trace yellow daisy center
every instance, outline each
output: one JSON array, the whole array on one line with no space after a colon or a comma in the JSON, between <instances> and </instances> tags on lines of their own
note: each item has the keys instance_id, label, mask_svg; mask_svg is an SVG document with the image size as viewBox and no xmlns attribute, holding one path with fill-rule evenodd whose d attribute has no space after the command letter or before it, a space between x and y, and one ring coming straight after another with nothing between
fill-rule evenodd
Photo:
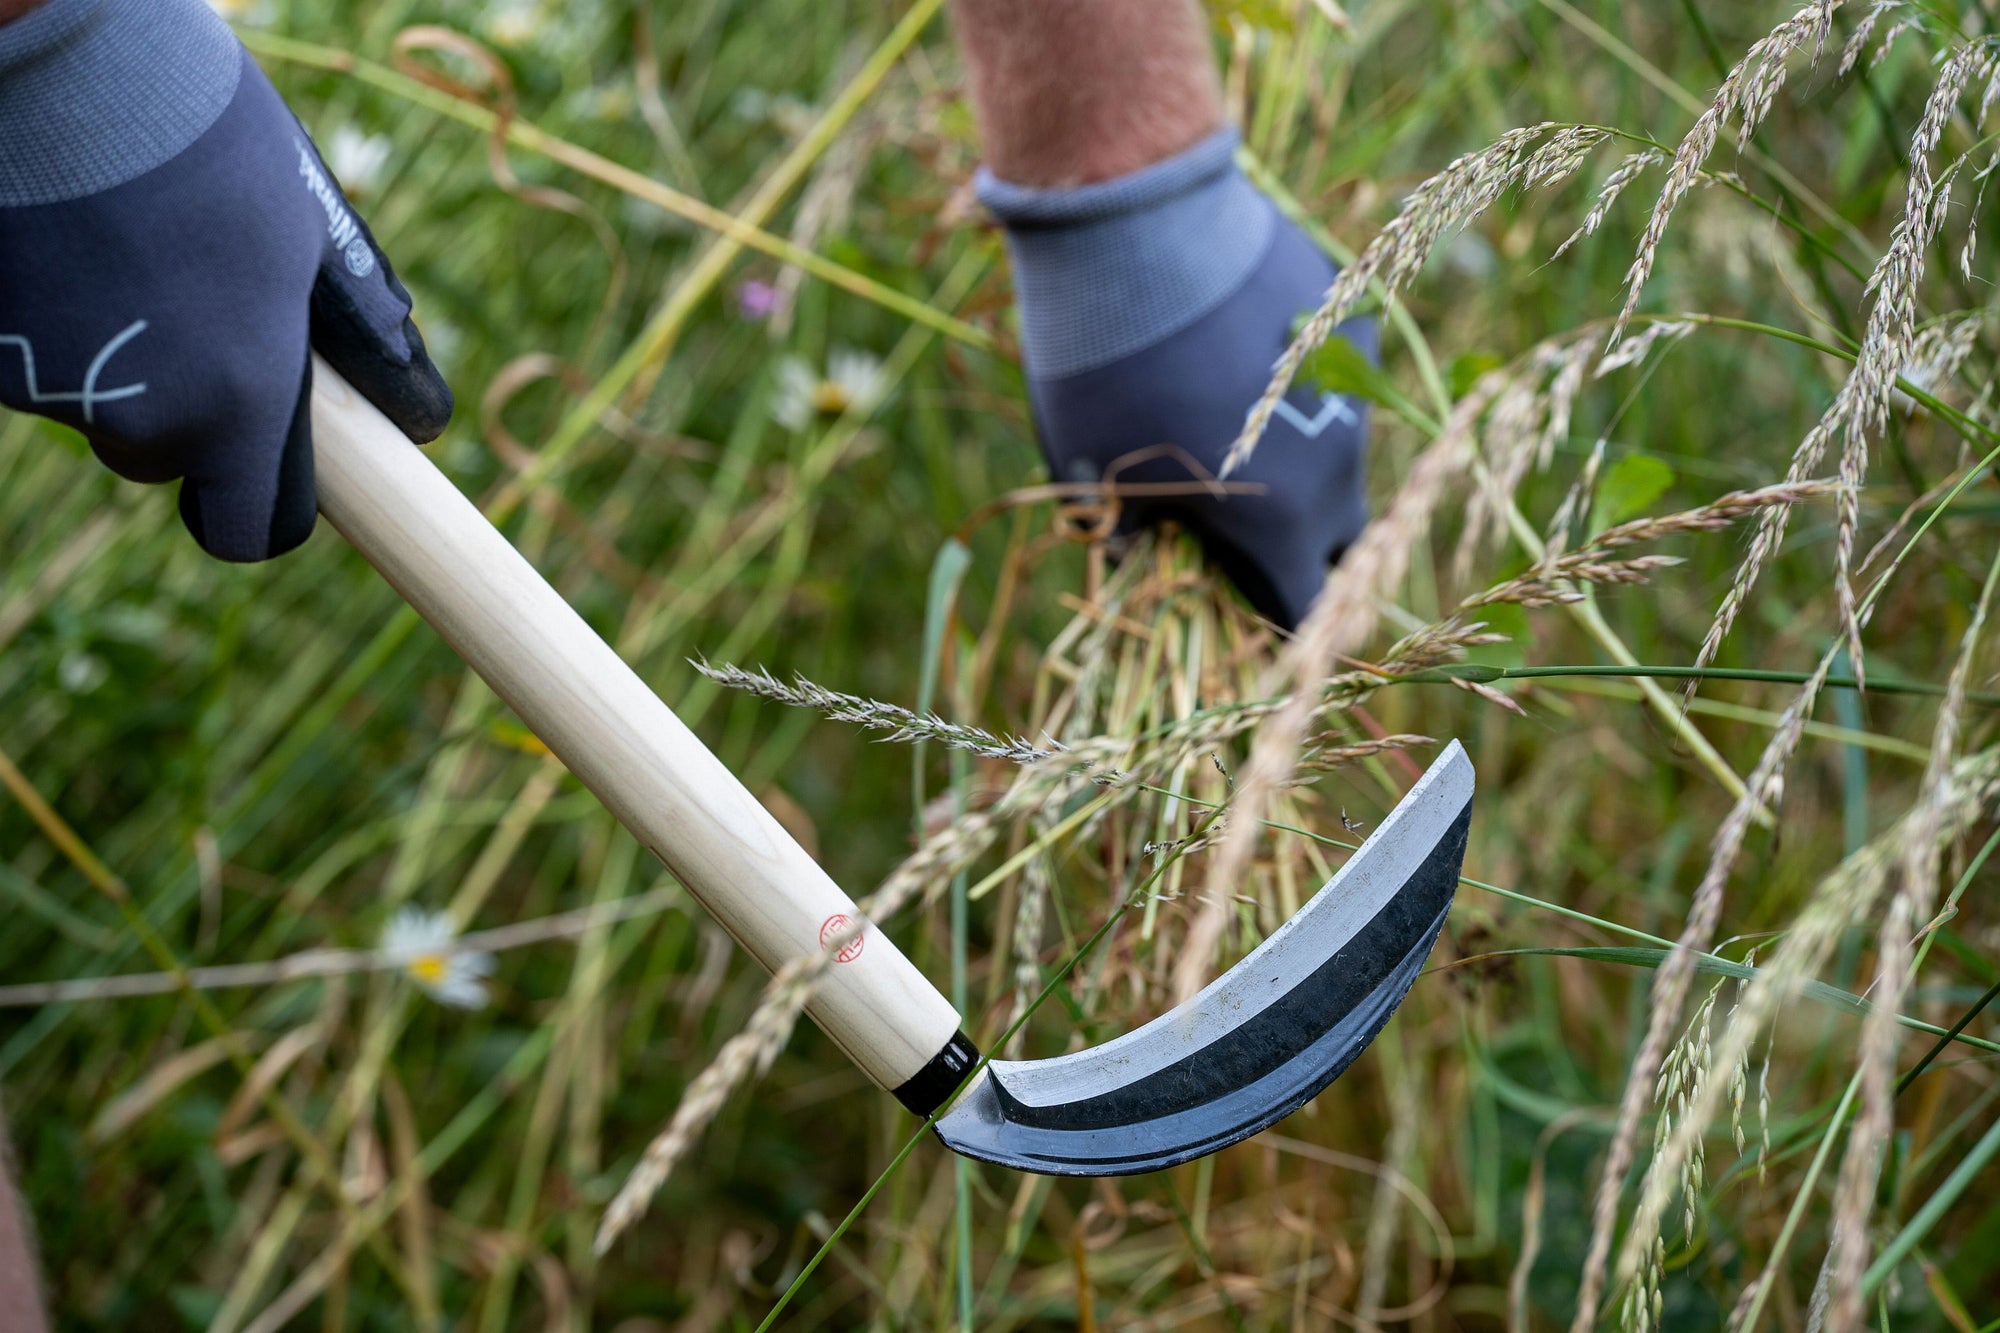
<instances>
[{"instance_id":1,"label":"yellow daisy center","mask_svg":"<svg viewBox=\"0 0 2000 1333\"><path fill-rule=\"evenodd\" d=\"M444 982L448 974L448 960L445 955L432 953L414 957L408 964L408 970L414 979L426 985L438 985Z\"/></svg>"},{"instance_id":2,"label":"yellow daisy center","mask_svg":"<svg viewBox=\"0 0 2000 1333\"><path fill-rule=\"evenodd\" d=\"M834 415L844 412L852 405L853 396L845 386L836 381L828 379L819 382L812 392L812 403L815 411L824 415Z\"/></svg>"}]
</instances>

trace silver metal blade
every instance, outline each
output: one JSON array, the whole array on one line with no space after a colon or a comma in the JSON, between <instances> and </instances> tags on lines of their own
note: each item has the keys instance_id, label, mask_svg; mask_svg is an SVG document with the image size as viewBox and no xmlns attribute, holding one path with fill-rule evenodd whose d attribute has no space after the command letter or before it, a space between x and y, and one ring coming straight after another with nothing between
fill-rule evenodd
<instances>
[{"instance_id":1,"label":"silver metal blade","mask_svg":"<svg viewBox=\"0 0 2000 1333\"><path fill-rule=\"evenodd\" d=\"M1083 1051L1037 1061L994 1061L935 1127L942 1141L964 1155L1047 1174L1110 1175L1160 1169L1237 1142L1296 1110L1342 1072L1385 1024L1413 982L1448 913L1462 865L1475 778L1464 749L1454 740L1369 839L1313 899L1245 958L1184 1005L1119 1038Z\"/></svg>"}]
</instances>

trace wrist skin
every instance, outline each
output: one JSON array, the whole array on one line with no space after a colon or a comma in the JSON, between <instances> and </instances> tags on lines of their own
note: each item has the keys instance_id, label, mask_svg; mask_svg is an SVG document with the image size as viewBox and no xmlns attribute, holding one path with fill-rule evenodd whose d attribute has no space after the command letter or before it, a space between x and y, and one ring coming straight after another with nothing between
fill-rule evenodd
<instances>
[{"instance_id":1,"label":"wrist skin","mask_svg":"<svg viewBox=\"0 0 2000 1333\"><path fill-rule=\"evenodd\" d=\"M4 23L20 17L41 4L44 0L0 0L0 23Z\"/></svg>"},{"instance_id":2,"label":"wrist skin","mask_svg":"<svg viewBox=\"0 0 2000 1333\"><path fill-rule=\"evenodd\" d=\"M1186 150L1217 130L1223 123L1223 96L1204 10L1195 0L953 0L952 9L987 167L1003 181L1035 188L1073 188L1127 175Z\"/></svg>"}]
</instances>

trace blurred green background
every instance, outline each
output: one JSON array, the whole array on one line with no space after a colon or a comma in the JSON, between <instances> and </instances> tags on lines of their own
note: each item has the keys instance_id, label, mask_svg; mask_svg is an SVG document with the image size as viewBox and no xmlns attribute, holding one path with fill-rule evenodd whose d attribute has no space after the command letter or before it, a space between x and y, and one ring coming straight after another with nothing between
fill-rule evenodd
<instances>
[{"instance_id":1,"label":"blurred green background","mask_svg":"<svg viewBox=\"0 0 2000 1333\"><path fill-rule=\"evenodd\" d=\"M330 530L269 567L212 564L180 532L170 491L118 483L55 427L0 417L0 751L81 842L66 848L20 799L0 802L0 979L12 986L153 970L134 912L188 965L270 962L313 947L371 948L407 904L489 929L662 892L634 911L500 952L487 1008L444 1008L393 969L177 995L13 1003L0 1014L0 1081L63 1328L754 1328L902 1144L910 1123L809 1026L720 1114L637 1227L600 1262L589 1246L603 1207L699 1070L754 1009L763 978ZM406 280L460 411L433 457L486 501L537 468L508 534L853 892L866 891L995 775L901 747L704 681L688 659L737 662L1026 736L1110 734L1250 694L1273 644L1177 545L1149 548L1142 621L1102 629L1107 570L1042 501L988 507L1043 477L1020 389L1002 245L968 192L978 149L944 17L845 0L542 0L244 4L227 11L317 139ZM786 1328L1566 1327L1605 1144L1660 953L1629 936L1675 937L1729 797L1623 678L1507 683L1523 717L1441 685L1386 690L1369 708L1386 731L1464 737L1483 781L1468 875L1523 897L1466 889L1429 974L1376 1048L1306 1113L1210 1161L1123 1182L1026 1182L920 1145L778 1316ZM1580 120L1677 142L1731 61L1789 11L1784 5L1608 0L1376 0L1349 4L1213 1L1218 55L1255 159L1341 247L1360 249L1424 177L1518 124ZM1840 345L1861 327L1863 284L1898 216L1934 49L1981 38L1983 6L1896 6L1920 26L1858 77L1799 71L1755 143L1711 162L1743 188L1700 188L1668 233L1647 308L1730 316ZM1803 1327L1830 1217L1831 1168L1812 1168L1855 1060L1860 1019L1805 997L1758 1044L1737 1121L1714 1125L1687 1210L1669 1209L1654 1328L1713 1328L1768 1269L1764 1326ZM1599 524L1774 481L1840 381L1837 359L1752 330L1706 327L1589 388L1519 505L1541 526L1602 442ZM1636 185L1601 232L1550 263L1627 145L1599 150L1568 185L1514 195L1441 249L1404 304L1451 389L1615 309L1657 171ZM2000 1206L1977 1148L1994 1124L1993 1046L1957 1044L1898 1101L1877 1239L1944 1200L1880 1293L1884 1328L1981 1328L2000 1318ZM1728 896L1718 952L1737 962L1791 925L1838 861L1891 831L1914 797L1938 712L1933 697L1831 692L1791 774L1778 837L1756 834ZM966 912L972 1026L990 1038L1010 1017L1024 873L1046 881L1048 972L1091 931L1162 820L1157 802L1060 835ZM1990 480L1977 483L1925 533L1868 631L1869 674L1941 685L1992 557ZM1720 661L1807 672L1832 636L1832 506L1803 509ZM1744 552L1739 529L1668 543L1687 563L1599 599L1614 633L1646 664L1688 664ZM1032 1054L1158 1013L1186 900L1168 901L1034 1020ZM1981 825L1945 867L1964 893L1909 997L1914 1016L1949 1027L2000 977ZM1927 412L1898 411L1862 502L1864 550L1992 445ZM1455 516L1427 537L1382 637L1395 638L1528 563L1512 546L1454 572ZM1372 473L1384 499L1428 439L1417 343L1390 335ZM1739 774L1753 767L1790 686L1708 684L1690 716ZM1496 608L1490 664L1604 664L1604 648L1563 611ZM1317 834L1378 819L1395 794L1380 768L1327 774L1295 807ZM1282 838L1259 866L1239 950L1324 868ZM817 276L731 245L660 186L819 256ZM1923 316L1984 311L1991 283L1939 247ZM1968 360L1926 387L1985 422L1993 356L1983 322ZM950 914L935 904L891 927L933 977L951 975ZM1874 932L1858 919L1822 980L1852 994L1873 977ZM928 591L956 533L970 552L953 616ZM1954 245L1988 210L1968 180L1946 227ZM313 1184L300 1135L340 1174L339 1193ZM1961 748L1991 743L1990 708L1973 701ZM1971 99L1947 147L1985 151Z\"/></svg>"}]
</instances>

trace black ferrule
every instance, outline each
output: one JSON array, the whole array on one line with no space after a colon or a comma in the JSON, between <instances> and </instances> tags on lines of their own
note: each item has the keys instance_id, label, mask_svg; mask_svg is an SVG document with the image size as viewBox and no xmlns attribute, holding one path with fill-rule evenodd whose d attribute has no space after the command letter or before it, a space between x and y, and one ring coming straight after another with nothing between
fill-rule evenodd
<instances>
[{"instance_id":1,"label":"black ferrule","mask_svg":"<svg viewBox=\"0 0 2000 1333\"><path fill-rule=\"evenodd\" d=\"M894 1096L914 1115L928 1116L938 1109L957 1089L980 1058L979 1050L962 1031L958 1031L926 1065L894 1091Z\"/></svg>"}]
</instances>

